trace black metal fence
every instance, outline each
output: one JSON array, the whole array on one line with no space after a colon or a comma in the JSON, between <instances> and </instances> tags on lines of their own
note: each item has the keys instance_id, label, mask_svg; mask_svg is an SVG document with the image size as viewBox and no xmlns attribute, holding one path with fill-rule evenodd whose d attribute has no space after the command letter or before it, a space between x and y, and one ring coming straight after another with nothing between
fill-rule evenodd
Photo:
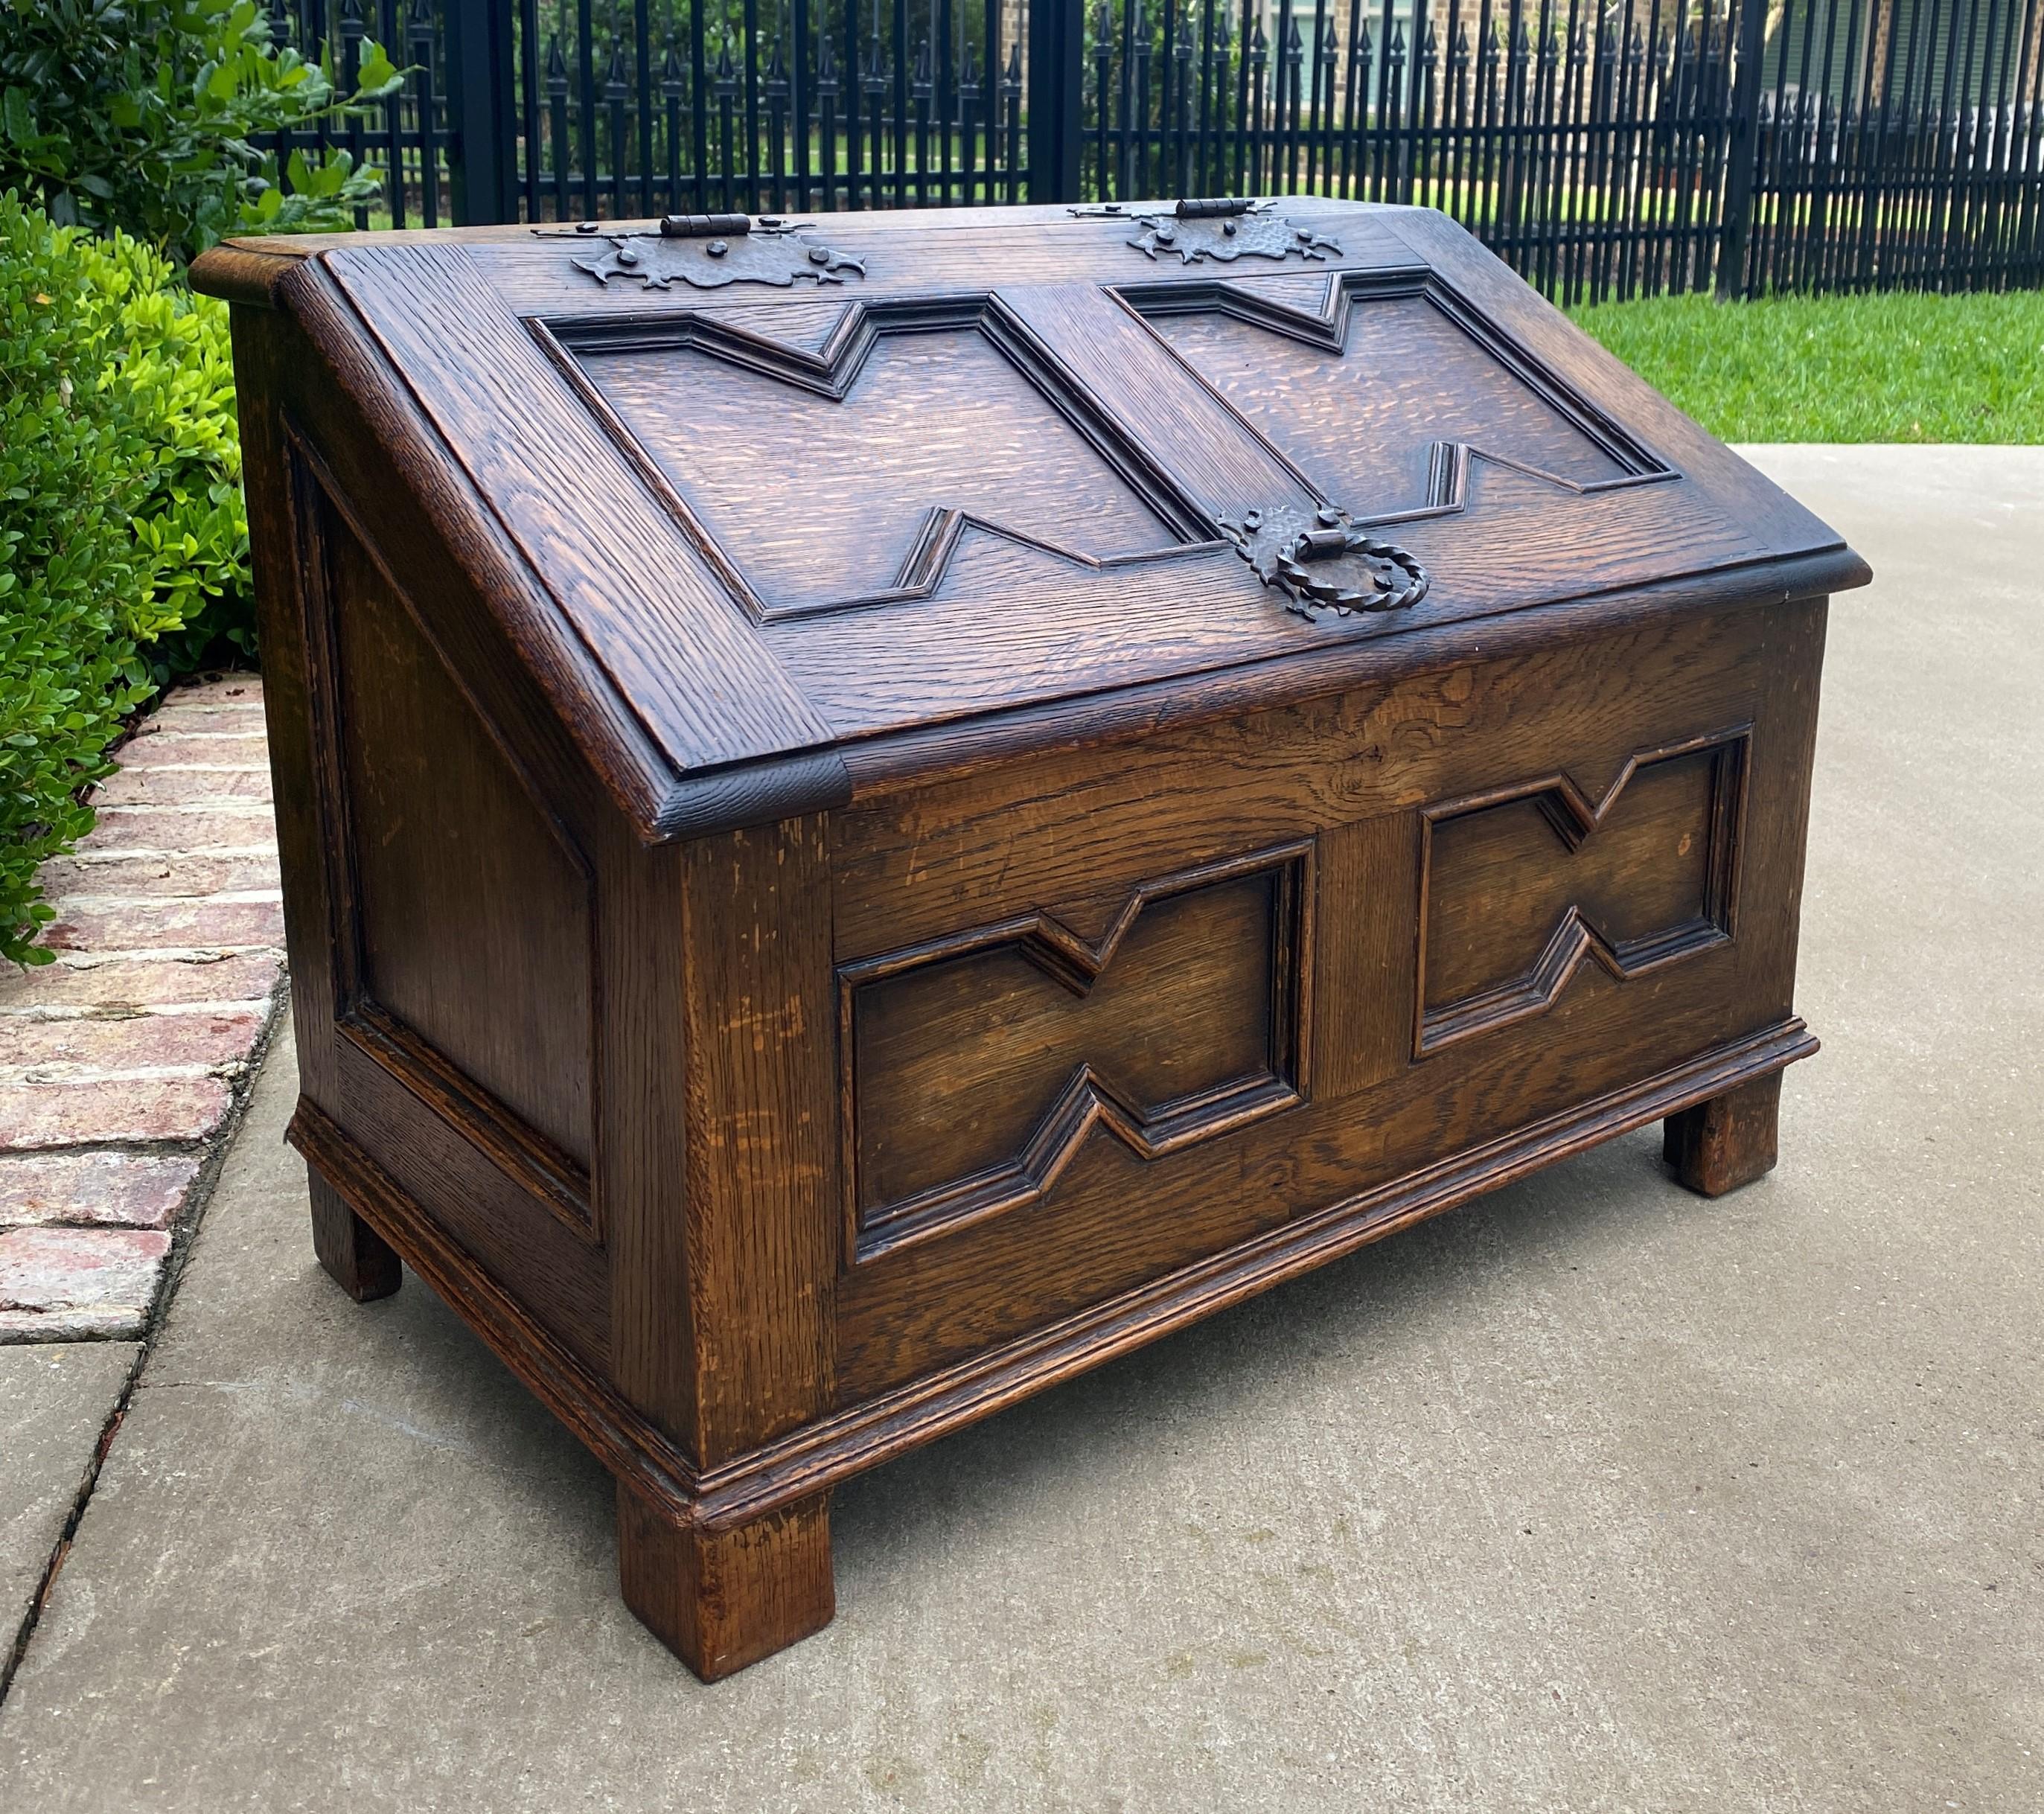
<instances>
[{"instance_id":1,"label":"black metal fence","mask_svg":"<svg viewBox=\"0 0 2044 1814\"><path fill-rule=\"evenodd\" d=\"M1427 204L1453 214L1539 286L1567 302L1693 289L1984 288L2044 283L2044 0L273 0L277 27L348 75L365 35L413 67L402 92L340 136L385 168L388 224L610 217L717 209L802 213L845 208L1302 192Z\"/></svg>"},{"instance_id":2,"label":"black metal fence","mask_svg":"<svg viewBox=\"0 0 2044 1814\"><path fill-rule=\"evenodd\" d=\"M2044 33L2038 0L1791 0L1792 13L1768 38L1757 67L1750 202L1742 222L1727 230L1727 286L1746 294L1770 289L2003 288L2044 284L2044 105L2040 105L2039 57Z\"/></svg>"}]
</instances>

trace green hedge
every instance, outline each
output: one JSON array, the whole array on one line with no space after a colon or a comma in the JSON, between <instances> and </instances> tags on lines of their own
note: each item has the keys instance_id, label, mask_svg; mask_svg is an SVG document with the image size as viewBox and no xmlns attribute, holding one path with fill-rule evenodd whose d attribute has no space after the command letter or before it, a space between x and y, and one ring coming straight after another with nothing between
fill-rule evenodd
<instances>
[{"instance_id":1,"label":"green hedge","mask_svg":"<svg viewBox=\"0 0 2044 1814\"><path fill-rule=\"evenodd\" d=\"M245 529L225 309L184 290L164 259L122 233L101 240L56 225L10 192L0 199L0 955L23 963L49 959L32 941L52 915L34 888L36 866L90 829L94 815L77 797L85 785L108 770L104 751L129 717L171 674L191 666L211 644L252 646Z\"/></svg>"},{"instance_id":2,"label":"green hedge","mask_svg":"<svg viewBox=\"0 0 2044 1814\"><path fill-rule=\"evenodd\" d=\"M294 152L286 174L259 145L282 129L302 129L321 117L334 126L397 91L403 76L372 38L361 42L357 91L337 94L327 72L276 38L266 6L255 0L0 0L0 188L13 188L59 223L132 233L181 263L230 233L346 229L353 207L374 206L382 194L378 174L334 147L314 157Z\"/></svg>"}]
</instances>

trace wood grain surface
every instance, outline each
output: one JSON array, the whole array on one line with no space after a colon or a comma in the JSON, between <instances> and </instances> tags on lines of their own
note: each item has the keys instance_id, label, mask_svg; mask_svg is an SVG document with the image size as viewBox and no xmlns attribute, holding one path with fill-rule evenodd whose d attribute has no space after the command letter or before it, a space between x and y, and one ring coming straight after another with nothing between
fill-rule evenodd
<instances>
[{"instance_id":1,"label":"wood grain surface","mask_svg":"<svg viewBox=\"0 0 2044 1814\"><path fill-rule=\"evenodd\" d=\"M1656 1117L1678 1179L1716 1194L1774 1163L1780 1070L1815 1049L1792 1001L1827 591L1865 576L1835 537L1619 367L1437 216L1287 202L1334 244L1324 262L1219 267L1145 259L1123 222L1022 209L830 223L869 271L832 295L597 289L557 236L509 229L226 248L197 267L233 313L302 1093L291 1135L313 1166L313 1250L354 1297L395 1289L402 1262L445 1299L616 1475L620 1588L645 1624L705 1678L756 1662L832 1616L828 1496L845 1478L1328 1259ZM1326 498L1396 534L1432 581L1411 612L1312 622L1287 612L1221 534L1235 513Z\"/></svg>"},{"instance_id":2,"label":"wood grain surface","mask_svg":"<svg viewBox=\"0 0 2044 1814\"><path fill-rule=\"evenodd\" d=\"M591 878L586 859L501 748L413 615L344 525L330 522L326 537L336 594L348 604L333 615L342 794L349 804L351 832L346 854L355 937L347 942L353 976L343 1012L373 1004L409 1028L586 1173L591 1151L590 1091L593 1042Z\"/></svg>"},{"instance_id":3,"label":"wood grain surface","mask_svg":"<svg viewBox=\"0 0 2044 1814\"><path fill-rule=\"evenodd\" d=\"M1412 853L1374 873L1347 870L1339 897L1322 874L1316 908L1314 1083L1301 1104L1212 1141L1155 1156L1097 1135L1068 1159L1051 1192L854 1266L839 1294L839 1384L848 1403L1309 1211L1316 1203L1474 1145L1778 1020L1782 902L1795 899L1800 870L1773 827L1800 814L1811 697L1778 706L1783 671L1769 657L1801 644L1800 672L1809 674L1822 606L1720 617L1453 672L1324 704L1234 721L1225 740L1203 732L1154 740L1139 755L1015 763L838 815L835 849L840 954L863 956L874 939L919 938L1238 852L1274 833L1365 826L1363 848ZM1447 940L1445 1005L1534 966L1575 897L1620 939L1682 933L1631 976L1586 964L1537 1012L1493 1013L1442 1051L1415 1050L1427 897L1420 862L1431 808L1477 834L1454 858L1436 938ZM1605 802L1611 844L1586 834L1570 866L1551 860L1566 847L1533 805L1535 844L1516 812L1490 817L1470 802L1539 794L1559 772L1582 801ZM1756 804L1735 864L1713 855L1718 757L1701 748L1636 767L1640 753L1746 741L1740 781ZM1729 938L1711 914L1752 913L1754 936ZM1717 908L1707 878L1715 872L1735 891Z\"/></svg>"},{"instance_id":4,"label":"wood grain surface","mask_svg":"<svg viewBox=\"0 0 2044 1814\"><path fill-rule=\"evenodd\" d=\"M1089 1139L1109 1136L1147 1159L1212 1138L1297 1102L1304 1084L1310 984L1310 845L1296 844L1144 882L1131 893L1030 914L840 970L845 1145L855 1206L847 1233L861 1257L966 1220L1025 1208L1054 1190L1065 1167Z\"/></svg>"},{"instance_id":5,"label":"wood grain surface","mask_svg":"<svg viewBox=\"0 0 2044 1814\"><path fill-rule=\"evenodd\" d=\"M1742 835L1749 739L1743 728L1673 748L1635 753L1604 798L1591 801L1564 774L1429 808L1424 815L1416 1054L1424 1056L1452 1042L1550 1009L1587 962L1621 981L1731 939Z\"/></svg>"},{"instance_id":6,"label":"wood grain surface","mask_svg":"<svg viewBox=\"0 0 2044 1814\"><path fill-rule=\"evenodd\" d=\"M1358 645L1570 601L1614 614L1635 590L1685 578L1698 605L1722 606L1773 597L1762 563L1829 553L1824 591L1854 582L1861 571L1828 530L1670 409L1439 216L1300 198L1282 206L1339 244L1324 264L1184 267L1135 252L1126 224L1042 209L962 210L941 222L847 215L830 230L866 249L871 276L841 296L597 286L572 264L586 244L520 230L313 241L293 279L256 286L317 330L350 390L386 390L396 414L422 422L484 540L513 551L522 578L489 588L514 642L569 629L582 672L550 682L571 724L646 836L695 835L840 802L850 789L838 755L847 744L1281 661L1301 692ZM1215 540L1219 515L1308 492L1390 517L1433 582L1427 599L1395 620L1301 622ZM198 273L226 293L252 294L245 248ZM817 374L843 355L865 361L839 395ZM895 332L882 319L949 321L926 332ZM659 752L651 773L626 724Z\"/></svg>"}]
</instances>

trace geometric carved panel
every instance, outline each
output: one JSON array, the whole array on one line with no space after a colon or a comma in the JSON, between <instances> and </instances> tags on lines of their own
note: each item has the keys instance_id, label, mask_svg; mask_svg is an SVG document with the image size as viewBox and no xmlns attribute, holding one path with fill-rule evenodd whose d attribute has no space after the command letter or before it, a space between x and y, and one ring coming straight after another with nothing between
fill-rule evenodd
<instances>
[{"instance_id":1,"label":"geometric carved panel","mask_svg":"<svg viewBox=\"0 0 2044 1814\"><path fill-rule=\"evenodd\" d=\"M1217 312L1166 318L1153 323L1188 362L1341 502L1373 515L1411 511L1424 505L1431 449L1442 440L1466 443L1583 486L1623 480L1628 469L1565 413L1485 350L1424 294L1360 299L1348 313L1344 346L1320 348Z\"/></svg>"},{"instance_id":2,"label":"geometric carved panel","mask_svg":"<svg viewBox=\"0 0 2044 1814\"><path fill-rule=\"evenodd\" d=\"M853 1251L862 1259L925 1235L1024 1206L1044 1197L1089 1136L1108 1139L1143 1161L1161 1158L1302 1100L1311 843L1307 840L1150 880L1113 899L1025 914L840 968L844 1105Z\"/></svg>"},{"instance_id":3,"label":"geometric carved panel","mask_svg":"<svg viewBox=\"0 0 2044 1814\"><path fill-rule=\"evenodd\" d=\"M1097 559L1172 552L1182 540L973 321L936 331L880 334L834 394L752 370L697 345L578 351L580 368L771 617L913 593L934 524L964 516ZM767 476L798 475L799 507ZM695 407L697 397L717 398L716 409Z\"/></svg>"},{"instance_id":4,"label":"geometric carved panel","mask_svg":"<svg viewBox=\"0 0 2044 1814\"><path fill-rule=\"evenodd\" d=\"M1415 1057L1546 1011L1558 1001L1586 959L1620 981L1726 943L1730 937L1749 733L1746 728L1634 755L1601 801L1593 805L1567 775L1555 775L1431 806L1424 812L1420 954Z\"/></svg>"}]
</instances>

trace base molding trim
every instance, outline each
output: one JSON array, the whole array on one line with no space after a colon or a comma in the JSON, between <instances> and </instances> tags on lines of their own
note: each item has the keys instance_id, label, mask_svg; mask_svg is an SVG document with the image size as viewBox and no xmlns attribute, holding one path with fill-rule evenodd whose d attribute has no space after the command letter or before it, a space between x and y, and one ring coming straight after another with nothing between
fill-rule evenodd
<instances>
[{"instance_id":1,"label":"base molding trim","mask_svg":"<svg viewBox=\"0 0 2044 1814\"><path fill-rule=\"evenodd\" d=\"M453 1243L428 1213L315 1104L302 1098L288 1136L308 1162L621 1482L664 1505L683 1525L723 1530L797 1503L1058 1382L1408 1226L1616 1136L1780 1071L1819 1049L1803 1020L1796 1017L1306 1216L881 1397L846 1408L706 1474L540 1327Z\"/></svg>"}]
</instances>

